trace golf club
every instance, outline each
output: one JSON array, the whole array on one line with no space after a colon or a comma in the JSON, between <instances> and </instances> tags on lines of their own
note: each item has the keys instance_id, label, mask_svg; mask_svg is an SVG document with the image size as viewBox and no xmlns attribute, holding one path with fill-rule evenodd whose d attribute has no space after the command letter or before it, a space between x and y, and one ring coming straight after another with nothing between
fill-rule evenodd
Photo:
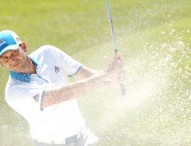
<instances>
[{"instance_id":1,"label":"golf club","mask_svg":"<svg viewBox=\"0 0 191 146\"><path fill-rule=\"evenodd\" d=\"M113 42L114 48L114 52L117 53L118 53L119 50L118 47L117 43L114 29L111 15L109 4L108 0L105 0L106 4L106 7L109 20L110 28ZM126 91L125 86L123 82L121 82L120 85L121 92L122 96L125 96L126 95Z\"/></svg>"}]
</instances>

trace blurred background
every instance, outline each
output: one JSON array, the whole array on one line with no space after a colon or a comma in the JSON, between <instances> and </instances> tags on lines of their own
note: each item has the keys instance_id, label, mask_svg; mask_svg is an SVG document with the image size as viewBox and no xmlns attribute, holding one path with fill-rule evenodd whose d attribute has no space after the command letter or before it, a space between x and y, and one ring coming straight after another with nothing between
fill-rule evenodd
<instances>
[{"instance_id":1,"label":"blurred background","mask_svg":"<svg viewBox=\"0 0 191 146\"><path fill-rule=\"evenodd\" d=\"M109 0L119 50L125 62L126 76L125 84L126 86L126 97L121 97L119 89L113 90L108 90L98 89L78 99L82 113L88 125L100 139L98 146L191 146L191 72L191 52L190 48L191 40L191 0ZM32 52L42 45L49 44L58 47L85 65L97 70L103 70L110 59L114 54L110 28L104 0L42 0L0 0L0 30L9 29L15 31L28 46L28 53ZM29 134L29 128L25 120L10 108L6 103L4 99L4 89L9 75L9 71L0 67L0 137L0 146L32 146Z\"/></svg>"}]
</instances>

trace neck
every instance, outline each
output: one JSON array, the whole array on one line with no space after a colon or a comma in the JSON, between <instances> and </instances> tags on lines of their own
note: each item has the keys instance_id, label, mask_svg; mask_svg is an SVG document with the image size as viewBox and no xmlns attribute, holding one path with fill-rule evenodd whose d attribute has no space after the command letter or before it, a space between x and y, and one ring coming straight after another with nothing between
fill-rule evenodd
<instances>
[{"instance_id":1,"label":"neck","mask_svg":"<svg viewBox=\"0 0 191 146\"><path fill-rule=\"evenodd\" d=\"M29 61L28 64L29 68L27 72L27 73L34 74L36 73L36 66L35 65L29 57Z\"/></svg>"},{"instance_id":2,"label":"neck","mask_svg":"<svg viewBox=\"0 0 191 146\"><path fill-rule=\"evenodd\" d=\"M21 70L20 73L31 74L35 74L36 72L36 66L35 65L29 57L27 58L27 62L24 64L23 65L21 68L22 68L22 72Z\"/></svg>"}]
</instances>

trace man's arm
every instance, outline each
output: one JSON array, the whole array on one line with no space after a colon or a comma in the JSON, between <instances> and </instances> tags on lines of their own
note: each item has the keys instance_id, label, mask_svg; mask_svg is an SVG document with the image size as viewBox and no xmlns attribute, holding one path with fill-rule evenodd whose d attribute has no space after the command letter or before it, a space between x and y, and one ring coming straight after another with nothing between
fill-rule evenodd
<instances>
[{"instance_id":1,"label":"man's arm","mask_svg":"<svg viewBox=\"0 0 191 146\"><path fill-rule=\"evenodd\" d=\"M109 83L110 85L110 80L106 77L108 76L106 72L101 72L96 74L95 74L90 77L83 79L73 83L71 83L57 89L46 89L44 94L43 101L43 107L45 108L54 104L55 104L78 97L85 94L89 91L95 88L99 87L103 87L108 85Z\"/></svg>"},{"instance_id":2,"label":"man's arm","mask_svg":"<svg viewBox=\"0 0 191 146\"><path fill-rule=\"evenodd\" d=\"M119 75L123 72L124 66L123 61L120 56L119 54L115 54L115 55L109 63L105 71L99 72L92 71L89 69L84 67L78 73L78 78L84 78L82 79L77 81L66 85L56 89L46 89L43 97L43 101L42 104L44 108L61 102L75 98L80 96L83 95L89 91L98 87L101 88L116 85L119 83L120 78L118 78L122 75Z\"/></svg>"},{"instance_id":3,"label":"man's arm","mask_svg":"<svg viewBox=\"0 0 191 146\"><path fill-rule=\"evenodd\" d=\"M77 80L79 80L87 78L99 72L97 71L96 71L87 67L83 66L79 71L78 73L74 75L74 78Z\"/></svg>"}]
</instances>

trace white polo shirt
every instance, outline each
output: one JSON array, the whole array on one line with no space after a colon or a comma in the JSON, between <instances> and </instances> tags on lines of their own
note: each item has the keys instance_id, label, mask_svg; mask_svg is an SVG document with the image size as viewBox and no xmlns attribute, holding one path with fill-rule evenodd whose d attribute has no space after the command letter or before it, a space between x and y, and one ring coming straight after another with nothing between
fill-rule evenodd
<instances>
[{"instance_id":1,"label":"white polo shirt","mask_svg":"<svg viewBox=\"0 0 191 146\"><path fill-rule=\"evenodd\" d=\"M76 99L71 100L56 104L44 109L41 102L43 97L43 93L46 87L58 87L68 83L68 76L72 76L78 72L82 66L81 64L73 59L57 48L47 45L43 46L33 53L29 55L33 62L37 64L36 74L22 74L14 72L11 72L6 88L5 94L7 103L17 112L25 118L28 122L30 126L30 134L33 139L38 139L38 141L43 142L59 141L61 144L63 139L78 133L81 129L85 128L85 122L79 110L78 105Z\"/></svg>"}]
</instances>

